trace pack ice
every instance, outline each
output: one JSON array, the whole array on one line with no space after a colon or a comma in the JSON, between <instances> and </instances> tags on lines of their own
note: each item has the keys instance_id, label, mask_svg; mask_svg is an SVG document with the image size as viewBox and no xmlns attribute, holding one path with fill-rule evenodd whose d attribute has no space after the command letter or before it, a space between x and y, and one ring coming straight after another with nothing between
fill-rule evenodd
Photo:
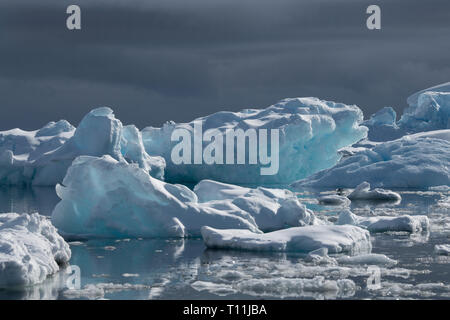
<instances>
[{"instance_id":1,"label":"pack ice","mask_svg":"<svg viewBox=\"0 0 450 320\"><path fill-rule=\"evenodd\" d=\"M170 121L160 128L147 127L142 132L145 149L150 155L161 156L166 160L167 165L165 174L168 181L181 182L197 182L204 179L211 179L224 182L235 183L288 183L305 177L320 170L334 165L341 157L336 151L341 148L352 144L365 137L367 133L367 128L359 125L363 119L362 111L356 106L321 100L317 98L288 98L264 109L246 109L239 112L228 112L224 111L200 118L188 123L177 124ZM192 133L195 123L202 124L203 133L210 129L218 129L224 137L226 130L241 130L245 131L249 129L267 129L269 134L271 129L279 129L279 169L276 175L261 175L260 170L265 165L255 164L225 165L217 164L174 164L171 159L172 148L179 142L171 140L172 133L177 129L185 129ZM191 143L191 154L194 154L194 143ZM272 149L268 138L268 150ZM248 144L246 150L246 160L248 157ZM208 144L203 141L203 148ZM222 136L223 141L227 140Z\"/></svg>"},{"instance_id":2,"label":"pack ice","mask_svg":"<svg viewBox=\"0 0 450 320\"><path fill-rule=\"evenodd\" d=\"M397 140L380 143L371 148L365 148L343 159L335 166L321 171L305 179L293 183L292 187L299 189L307 187L318 188L325 187L343 187L354 188L365 181L374 187L407 188L427 188L431 186L450 185L450 142L443 138L447 135L440 131L440 135L433 135L432 132L425 134L417 134L405 136Z\"/></svg>"},{"instance_id":3,"label":"pack ice","mask_svg":"<svg viewBox=\"0 0 450 320\"><path fill-rule=\"evenodd\" d=\"M141 169L137 165L119 161L107 155L100 158L87 156L82 156L75 159L62 183L56 186L57 193L61 200L52 212L52 223L67 236L86 237L175 237L200 236L200 228L205 225L227 229L246 229L258 233L265 229L305 225L315 222L313 214L300 203L294 194L286 190L258 188L252 189L218 183L213 181L204 181L197 185L194 192L182 185L166 183L150 176L146 170Z\"/></svg>"},{"instance_id":4,"label":"pack ice","mask_svg":"<svg viewBox=\"0 0 450 320\"><path fill-rule=\"evenodd\" d=\"M313 226L296 227L260 234L253 233L247 230L220 230L206 226L202 228L202 237L207 247L212 248L241 250L262 251L297 252L308 253L323 248L327 249L329 253L334 253L347 252L353 255L364 253L370 253L371 249L370 235L368 231L357 226L347 225L338 226L334 225L311 225Z\"/></svg>"},{"instance_id":5,"label":"pack ice","mask_svg":"<svg viewBox=\"0 0 450 320\"><path fill-rule=\"evenodd\" d=\"M36 213L30 214L4 213L0 215L0 288L26 286L42 282L46 277L55 273L59 270L59 266L68 262L71 256L71 252L69 246L57 232L57 231L52 225L49 219Z\"/></svg>"},{"instance_id":6,"label":"pack ice","mask_svg":"<svg viewBox=\"0 0 450 320\"><path fill-rule=\"evenodd\" d=\"M164 159L157 157L150 157L145 151L142 141L141 134L135 126L123 126L120 120L116 119L112 110L106 107L102 107L93 110L84 117L76 130L67 121L51 122L42 129L28 132L18 129L0 132L0 184L17 185L25 184L30 185L52 186L62 181L68 168L76 157L80 155L100 156L107 154L118 160L136 163L156 177L162 178L165 164Z\"/></svg>"}]
</instances>

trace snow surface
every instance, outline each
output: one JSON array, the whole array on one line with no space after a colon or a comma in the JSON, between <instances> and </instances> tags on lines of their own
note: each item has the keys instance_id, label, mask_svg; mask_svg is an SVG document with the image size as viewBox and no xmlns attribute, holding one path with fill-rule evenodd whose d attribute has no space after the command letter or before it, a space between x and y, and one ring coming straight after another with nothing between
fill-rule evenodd
<instances>
[{"instance_id":1,"label":"snow surface","mask_svg":"<svg viewBox=\"0 0 450 320\"><path fill-rule=\"evenodd\" d=\"M427 216L419 215L409 216L411 215L391 216L374 216L370 217L358 216L354 214L349 210L345 210L340 213L337 223L337 225L354 225L368 229L371 233L388 232L409 232L411 233L425 231L429 230L429 220Z\"/></svg>"},{"instance_id":2,"label":"snow surface","mask_svg":"<svg viewBox=\"0 0 450 320\"><path fill-rule=\"evenodd\" d=\"M325 248L331 253L349 252L351 254L367 253L371 251L371 245L369 232L359 227L347 225L342 226L326 225L312 225L314 226L295 227L262 234L257 234L247 230L240 230L234 229L222 230L216 229L206 226L201 229L203 240L208 248L230 249L260 251L299 252L307 253L321 248Z\"/></svg>"},{"instance_id":3,"label":"snow surface","mask_svg":"<svg viewBox=\"0 0 450 320\"><path fill-rule=\"evenodd\" d=\"M204 179L211 179L224 182L235 183L288 183L307 176L313 173L336 164L340 157L336 150L346 146L350 145L367 136L367 128L359 125L363 119L362 111L356 106L320 100L316 98L294 98L283 100L265 109L248 109L237 112L228 112L224 111L194 120L190 123L178 124L169 121L161 128L147 127L142 132L145 149L151 155L163 156L167 162L166 177L168 181L185 182L197 182ZM178 142L171 142L172 131L183 128L193 133L194 122L202 124L203 132L212 129L218 129L224 134L227 129L268 129L268 138L272 129L279 129L279 170L277 175L260 175L260 168L265 166L258 164L249 165L187 164L176 165L171 161L171 150ZM248 156L248 147L246 151Z\"/></svg>"},{"instance_id":4,"label":"snow surface","mask_svg":"<svg viewBox=\"0 0 450 320\"><path fill-rule=\"evenodd\" d=\"M363 182L357 186L352 193L347 196L349 200L362 200L385 201L400 201L402 197L398 193L388 190L377 188L370 190L370 184L367 182Z\"/></svg>"},{"instance_id":5,"label":"snow surface","mask_svg":"<svg viewBox=\"0 0 450 320\"><path fill-rule=\"evenodd\" d=\"M163 178L165 163L161 157L151 157L145 152L140 132L133 126L124 127L120 121L114 117L113 111L105 106L93 110L84 117L76 130L65 120L50 123L40 130L28 132L16 129L0 132L0 184L15 185L28 185L51 186L62 181L68 168L76 157L80 155L101 156L107 154L118 160L138 163L140 167L151 172L155 177Z\"/></svg>"},{"instance_id":6,"label":"snow surface","mask_svg":"<svg viewBox=\"0 0 450 320\"><path fill-rule=\"evenodd\" d=\"M411 135L397 140L381 143L343 159L333 167L319 172L305 179L293 183L292 187L299 189L307 187L317 188L326 187L344 187L353 188L365 181L375 187L402 188L427 188L431 186L450 185L450 142L442 139Z\"/></svg>"},{"instance_id":7,"label":"snow surface","mask_svg":"<svg viewBox=\"0 0 450 320\"><path fill-rule=\"evenodd\" d=\"M36 213L30 214L2 213L0 216L0 288L9 287L19 287L31 285L43 282L47 277L59 271L59 266L68 262L71 256L71 252L69 246L57 232L55 228L47 218Z\"/></svg>"}]
</instances>

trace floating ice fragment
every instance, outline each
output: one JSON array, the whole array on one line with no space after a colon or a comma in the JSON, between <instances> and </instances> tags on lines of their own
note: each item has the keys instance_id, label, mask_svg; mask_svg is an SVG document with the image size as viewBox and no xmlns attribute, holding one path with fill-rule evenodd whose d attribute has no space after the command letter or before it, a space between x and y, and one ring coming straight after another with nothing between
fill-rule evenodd
<instances>
[{"instance_id":1,"label":"floating ice fragment","mask_svg":"<svg viewBox=\"0 0 450 320\"><path fill-rule=\"evenodd\" d=\"M380 216L368 217L358 216L354 214L349 210L343 210L340 214L336 225L355 225L368 229L371 233L386 232L407 232L411 233L429 230L429 220L427 216L417 215L412 216L408 215L396 216Z\"/></svg>"},{"instance_id":2,"label":"floating ice fragment","mask_svg":"<svg viewBox=\"0 0 450 320\"><path fill-rule=\"evenodd\" d=\"M351 226L315 225L313 226L297 227L261 234L256 234L246 230L239 230L235 229L221 230L212 228L207 226L202 228L202 233L203 239L207 247L211 248L262 251L301 252L307 253L321 248L325 248L331 253L348 252L353 254L370 252L371 248L370 237L368 231L358 227Z\"/></svg>"}]
</instances>

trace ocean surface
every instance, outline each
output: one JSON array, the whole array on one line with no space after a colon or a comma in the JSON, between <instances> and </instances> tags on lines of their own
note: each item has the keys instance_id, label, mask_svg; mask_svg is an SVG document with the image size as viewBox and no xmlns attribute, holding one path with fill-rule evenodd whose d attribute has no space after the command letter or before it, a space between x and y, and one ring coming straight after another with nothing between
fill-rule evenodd
<instances>
[{"instance_id":1,"label":"ocean surface","mask_svg":"<svg viewBox=\"0 0 450 320\"><path fill-rule=\"evenodd\" d=\"M431 230L419 234L393 233L373 234L373 253L384 254L398 262L394 265L346 265L329 261L311 261L301 254L260 253L238 252L206 249L201 239L146 239L94 240L70 243L72 254L70 266L49 279L42 284L26 288L10 290L0 289L0 299L412 299L450 299L450 257L437 255L433 252L435 244L450 244L450 209L439 201L450 195L450 191L443 189L439 191L398 190L404 199L399 203L352 202L351 209L357 215L427 215L431 223ZM0 212L38 212L49 217L58 200L53 188L22 188L0 187ZM317 205L316 197L329 193L321 190L298 195L306 205L322 218L334 221L342 207ZM69 272L80 268L80 289L68 290ZM356 286L343 285L342 279L352 279Z\"/></svg>"}]
</instances>

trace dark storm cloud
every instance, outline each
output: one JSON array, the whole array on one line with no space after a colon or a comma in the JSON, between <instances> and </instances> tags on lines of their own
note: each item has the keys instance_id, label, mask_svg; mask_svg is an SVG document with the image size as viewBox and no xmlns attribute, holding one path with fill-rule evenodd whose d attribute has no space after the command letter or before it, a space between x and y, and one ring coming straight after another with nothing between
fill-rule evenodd
<instances>
[{"instance_id":1,"label":"dark storm cloud","mask_svg":"<svg viewBox=\"0 0 450 320\"><path fill-rule=\"evenodd\" d=\"M125 123L135 123L140 127L160 124L167 120L185 121L223 109L236 110L246 107L265 107L284 97L311 96L359 105L367 116L386 105L394 106L399 113L405 106L405 99L411 92L442 82L449 81L450 23L450 2L446 0L421 1L312 0L190 0L131 0L25 1L4 0L0 5L0 130L13 127L38 128L48 121L64 118L76 124L91 107L102 105L111 106ZM365 26L365 10L369 4L379 4L382 9L382 31L368 31ZM82 31L68 31L65 27L65 9L70 4L79 4L82 10Z\"/></svg>"}]
</instances>

